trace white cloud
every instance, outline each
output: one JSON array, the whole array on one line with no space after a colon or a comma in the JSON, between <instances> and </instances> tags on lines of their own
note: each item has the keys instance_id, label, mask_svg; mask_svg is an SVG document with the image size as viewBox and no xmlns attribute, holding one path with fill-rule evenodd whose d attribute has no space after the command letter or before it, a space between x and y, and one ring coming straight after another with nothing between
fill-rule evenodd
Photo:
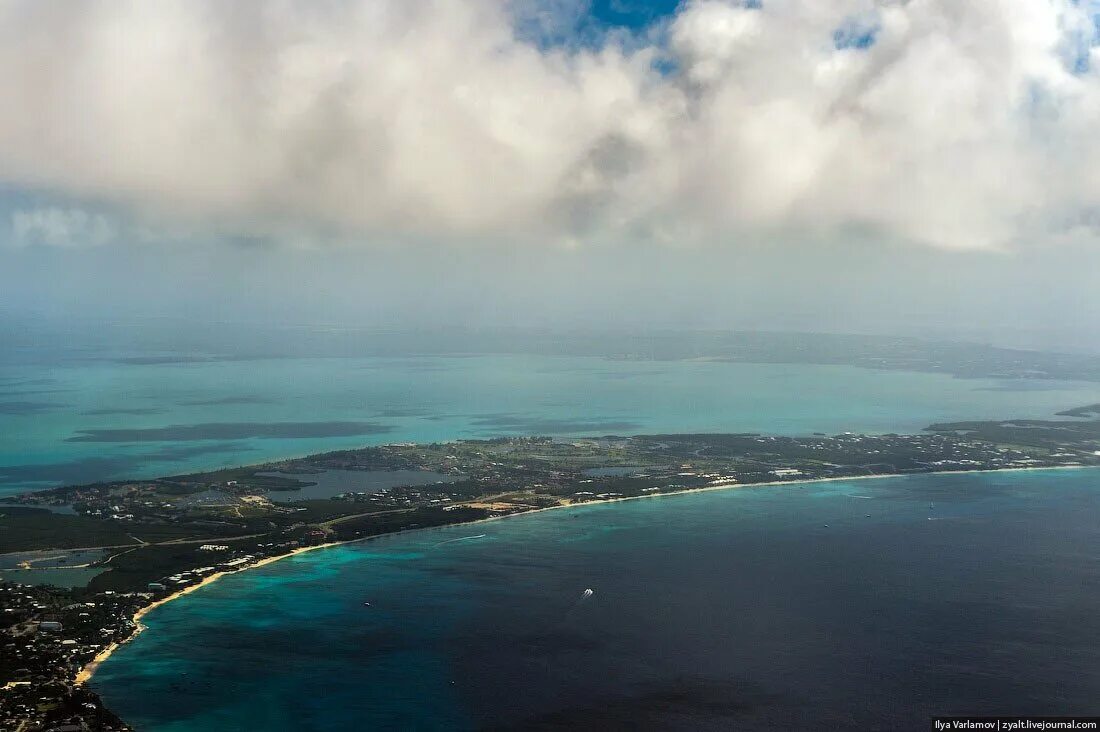
<instances>
[{"instance_id":1,"label":"white cloud","mask_svg":"<svg viewBox=\"0 0 1100 732\"><path fill-rule=\"evenodd\" d=\"M667 29L667 47L609 43L601 49L540 50L515 34L513 7L532 13L528 0L273 0L262 3L228 3L217 0L0 0L0 176L7 184L58 191L236 232L298 231L316 226L334 235L452 242L514 240L563 243L640 238L729 242L748 235L838 234L853 229L945 247L994 247L1079 233L1100 207L1100 77L1096 48L1098 3L1062 0L765 0L759 8L725 0L688 1ZM843 26L875 35L870 48L836 48L834 32ZM555 0L542 20L553 25L580 6L571 0ZM652 70L658 56L677 68L669 75ZM45 219L26 230L48 231Z\"/></svg>"},{"instance_id":2,"label":"white cloud","mask_svg":"<svg viewBox=\"0 0 1100 732\"><path fill-rule=\"evenodd\" d=\"M12 242L17 246L34 246L38 245L58 247L93 246L102 245L115 239L118 233L116 225L103 215L76 208L66 208L49 206L16 210L11 215Z\"/></svg>"}]
</instances>

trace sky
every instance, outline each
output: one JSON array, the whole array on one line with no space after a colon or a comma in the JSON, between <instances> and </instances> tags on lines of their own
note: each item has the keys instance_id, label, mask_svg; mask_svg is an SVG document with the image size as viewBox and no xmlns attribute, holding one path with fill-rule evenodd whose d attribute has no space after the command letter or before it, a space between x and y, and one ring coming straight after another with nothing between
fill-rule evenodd
<instances>
[{"instance_id":1,"label":"sky","mask_svg":"<svg viewBox=\"0 0 1100 732\"><path fill-rule=\"evenodd\" d=\"M1100 2L1089 0L274 0L240 3L213 0L0 0L0 283L0 313L17 318L182 316L223 321L334 322L371 326L471 325L786 329L923 334L1100 352Z\"/></svg>"}]
</instances>

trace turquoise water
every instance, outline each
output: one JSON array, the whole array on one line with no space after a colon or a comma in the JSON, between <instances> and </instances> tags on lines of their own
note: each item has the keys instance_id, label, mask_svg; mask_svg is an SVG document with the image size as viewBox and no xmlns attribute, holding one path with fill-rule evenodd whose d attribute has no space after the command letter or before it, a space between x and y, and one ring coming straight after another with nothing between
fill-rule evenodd
<instances>
[{"instance_id":1,"label":"turquoise water","mask_svg":"<svg viewBox=\"0 0 1100 732\"><path fill-rule=\"evenodd\" d=\"M1099 714L1100 691L1100 470L924 476L710 492L559 510L472 525L416 532L305 554L222 580L147 615L149 631L108 659L91 683L111 707L140 729L161 732L364 729L926 729L933 714Z\"/></svg>"},{"instance_id":2,"label":"turquoise water","mask_svg":"<svg viewBox=\"0 0 1100 732\"><path fill-rule=\"evenodd\" d=\"M832 729L852 725L924 729L931 713L1098 713L1100 659L1097 471L938 476L708 493L543 513L473 526L419 532L308 554L226 579L149 614L150 630L105 663L93 683L122 716L146 731L648 727L668 729ZM190 362L141 356L122 362L66 356L0 362L0 495L62 483L178 473L367 444L535 433L556 435L702 431L753 431L786 434L913 431L940 420L1048 416L1065 408L1100 402L1100 383L965 380L934 374L795 364L631 361L526 355L452 357L284 358Z\"/></svg>"},{"instance_id":3,"label":"turquoise water","mask_svg":"<svg viewBox=\"0 0 1100 732\"><path fill-rule=\"evenodd\" d=\"M882 432L917 430L936 420L1015 417L1047 417L1061 409L1100 401L1100 383L964 380L941 375L800 364L743 364L689 361L651 362L527 355L463 357L289 358L187 363L149 363L69 358L31 363L0 363L0 495L53 485L125 477L146 477L243 464L333 449L395 441L427 441L512 434L622 434L661 431L754 431L790 434L849 431Z\"/></svg>"}]
</instances>

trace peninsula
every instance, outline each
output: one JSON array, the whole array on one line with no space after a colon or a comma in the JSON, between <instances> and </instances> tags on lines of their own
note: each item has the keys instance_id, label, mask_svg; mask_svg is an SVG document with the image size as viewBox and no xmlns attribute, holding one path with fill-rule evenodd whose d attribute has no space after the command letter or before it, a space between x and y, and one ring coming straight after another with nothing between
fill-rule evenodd
<instances>
[{"instance_id":1,"label":"peninsula","mask_svg":"<svg viewBox=\"0 0 1100 732\"><path fill-rule=\"evenodd\" d=\"M975 421L932 425L920 434L775 436L752 434L688 434L571 438L519 437L426 444L403 443L325 453L258 465L154 479L77 485L24 494L0 506L0 553L9 560L0 574L5 633L0 661L0 728L25 731L61 728L104 730L129 730L84 684L102 659L141 630L140 618L152 608L222 576L314 548L408 530L457 524L551 508L707 489L925 473L1100 466L1100 415L1094 405L1067 411L1050 420ZM78 567L95 576L66 586L49 582L50 572Z\"/></svg>"}]
</instances>

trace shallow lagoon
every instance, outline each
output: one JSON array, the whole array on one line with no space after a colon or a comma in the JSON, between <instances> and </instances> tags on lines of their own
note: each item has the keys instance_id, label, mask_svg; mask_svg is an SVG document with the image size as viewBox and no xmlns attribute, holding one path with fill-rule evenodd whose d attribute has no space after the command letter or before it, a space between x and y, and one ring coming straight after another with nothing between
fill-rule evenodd
<instances>
[{"instance_id":1,"label":"shallow lagoon","mask_svg":"<svg viewBox=\"0 0 1100 732\"><path fill-rule=\"evenodd\" d=\"M87 568L59 568L6 570L0 571L0 580L14 582L29 585L45 584L69 588L84 587L95 577L107 570L96 566Z\"/></svg>"},{"instance_id":2,"label":"shallow lagoon","mask_svg":"<svg viewBox=\"0 0 1100 732\"><path fill-rule=\"evenodd\" d=\"M282 502L329 498L346 493L376 493L381 490L402 486L423 486L441 483L450 483L458 480L458 476L426 471L404 470L377 470L365 471L343 470L326 470L318 473L290 473L280 472L260 473L259 475L293 479L314 484L288 491L268 491L267 496L273 501Z\"/></svg>"},{"instance_id":3,"label":"shallow lagoon","mask_svg":"<svg viewBox=\"0 0 1100 732\"><path fill-rule=\"evenodd\" d=\"M707 431L752 431L787 434L914 431L940 420L1050 416L1062 409L1100 401L1100 383L960 380L946 375L798 364L748 364L690 361L620 361L587 357L489 355L467 357L295 358L179 363L68 361L56 366L0 364L0 401L30 404L21 382L36 381L33 409L0 411L0 495L59 484L125 477L150 477L259 462L341 448L398 441L433 441L517 434L561 435Z\"/></svg>"},{"instance_id":4,"label":"shallow lagoon","mask_svg":"<svg viewBox=\"0 0 1100 732\"><path fill-rule=\"evenodd\" d=\"M43 584L50 584L62 587L83 587L93 578L107 570L103 567L91 567L81 566L104 559L111 552L101 549L79 549L75 550L45 550L9 553L0 555L0 580L30 585ZM25 562L28 568L21 567Z\"/></svg>"}]
</instances>

